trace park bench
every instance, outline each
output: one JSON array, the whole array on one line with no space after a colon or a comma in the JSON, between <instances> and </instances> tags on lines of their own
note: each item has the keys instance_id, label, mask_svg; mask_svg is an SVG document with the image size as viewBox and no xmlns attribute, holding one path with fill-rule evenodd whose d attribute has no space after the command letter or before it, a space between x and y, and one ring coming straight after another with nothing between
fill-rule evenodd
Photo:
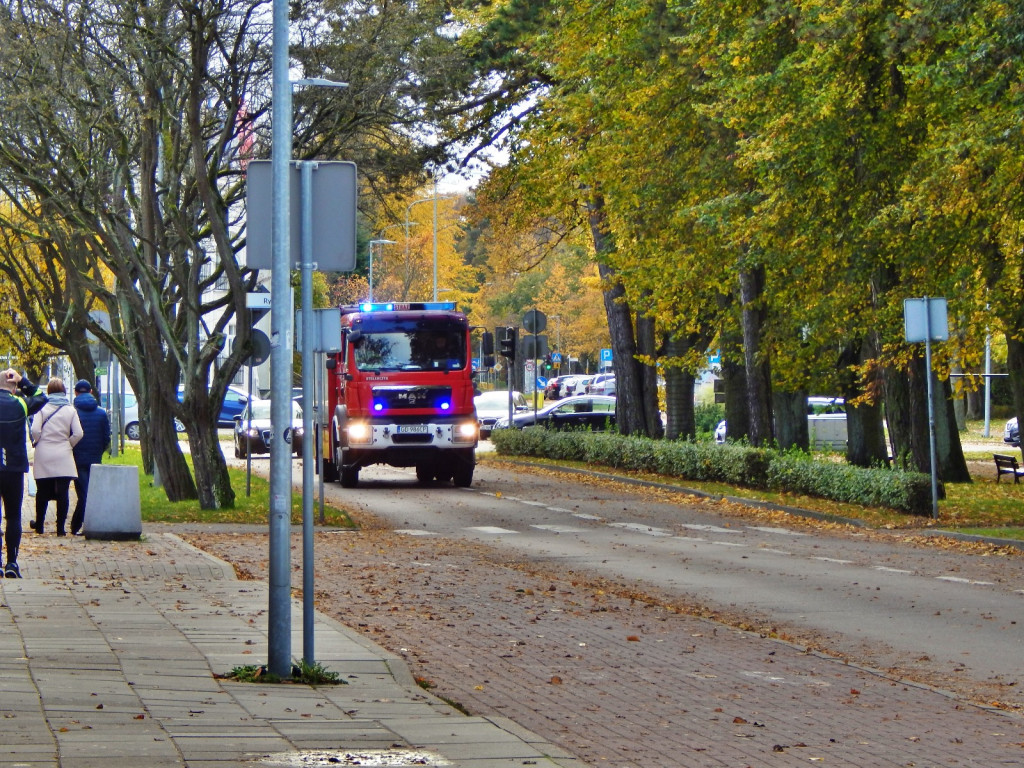
<instances>
[{"instance_id":1,"label":"park bench","mask_svg":"<svg viewBox=\"0 0 1024 768\"><path fill-rule=\"evenodd\" d=\"M1015 484L1019 483L1020 477L1024 476L1024 469L1020 468L1015 457L1009 455L997 454L992 454L996 465L997 477L997 484L1003 474L1009 474L1013 475Z\"/></svg>"}]
</instances>

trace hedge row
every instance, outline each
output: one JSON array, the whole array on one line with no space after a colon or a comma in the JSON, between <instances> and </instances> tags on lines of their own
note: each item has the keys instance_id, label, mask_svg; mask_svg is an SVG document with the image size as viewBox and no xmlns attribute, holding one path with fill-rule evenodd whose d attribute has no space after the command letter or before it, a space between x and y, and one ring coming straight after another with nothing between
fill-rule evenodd
<instances>
[{"instance_id":1,"label":"hedge row","mask_svg":"<svg viewBox=\"0 0 1024 768\"><path fill-rule=\"evenodd\" d=\"M495 430L491 437L499 454L541 457L582 462L619 469L652 473L697 481L710 481L751 488L802 494L842 502L889 508L914 514L929 515L931 511L931 488L929 475L882 468L868 469L840 463L817 461L805 454L785 453L735 444L718 445L712 442L667 441L612 433L550 431L538 428L521 430Z\"/></svg>"}]
</instances>

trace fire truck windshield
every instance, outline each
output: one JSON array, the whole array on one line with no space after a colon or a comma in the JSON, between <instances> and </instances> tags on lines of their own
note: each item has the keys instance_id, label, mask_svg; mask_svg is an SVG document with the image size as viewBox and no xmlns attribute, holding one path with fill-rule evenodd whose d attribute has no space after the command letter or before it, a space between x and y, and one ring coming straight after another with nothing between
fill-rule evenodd
<instances>
[{"instance_id":1,"label":"fire truck windshield","mask_svg":"<svg viewBox=\"0 0 1024 768\"><path fill-rule=\"evenodd\" d=\"M427 371L460 370L466 367L466 352L465 329L450 321L430 322L420 319L412 321L382 324L371 321L360 324L361 336L355 346L355 361L357 369L363 371Z\"/></svg>"}]
</instances>

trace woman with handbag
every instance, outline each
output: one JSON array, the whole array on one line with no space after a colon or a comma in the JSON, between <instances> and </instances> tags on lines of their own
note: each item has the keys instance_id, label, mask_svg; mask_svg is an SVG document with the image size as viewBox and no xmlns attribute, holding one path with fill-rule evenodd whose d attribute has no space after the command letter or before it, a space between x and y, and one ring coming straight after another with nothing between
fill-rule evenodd
<instances>
[{"instance_id":1,"label":"woman with handbag","mask_svg":"<svg viewBox=\"0 0 1024 768\"><path fill-rule=\"evenodd\" d=\"M36 507L36 520L29 525L38 535L43 533L46 510L51 500L56 502L57 536L64 536L69 507L69 491L72 480L78 476L72 448L82 439L84 433L76 410L69 401L63 381L58 378L51 378L47 386L48 402L34 417L31 429L32 442L35 448L33 473L37 484Z\"/></svg>"}]
</instances>

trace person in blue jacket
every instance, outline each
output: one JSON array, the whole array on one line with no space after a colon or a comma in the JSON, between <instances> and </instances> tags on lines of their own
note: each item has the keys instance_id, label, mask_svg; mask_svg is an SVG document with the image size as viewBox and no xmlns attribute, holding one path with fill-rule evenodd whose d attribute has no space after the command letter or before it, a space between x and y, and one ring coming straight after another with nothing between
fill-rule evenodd
<instances>
[{"instance_id":1,"label":"person in blue jacket","mask_svg":"<svg viewBox=\"0 0 1024 768\"><path fill-rule=\"evenodd\" d=\"M49 399L37 386L11 368L0 373L0 496L4 526L4 542L6 549L6 561L2 574L7 578L21 578L20 570L17 560L22 534L21 512L24 494L25 475L30 470L26 445L27 439L26 425L29 417L42 409Z\"/></svg>"},{"instance_id":2,"label":"person in blue jacket","mask_svg":"<svg viewBox=\"0 0 1024 768\"><path fill-rule=\"evenodd\" d=\"M81 535L85 512L90 476L91 465L102 463L102 455L110 449L111 433L108 415L91 392L93 388L88 381L83 379L78 381L75 386L74 406L78 413L84 434L81 440L73 447L73 451L77 472L77 477L74 482L77 499L71 522L71 531L73 535Z\"/></svg>"}]
</instances>

